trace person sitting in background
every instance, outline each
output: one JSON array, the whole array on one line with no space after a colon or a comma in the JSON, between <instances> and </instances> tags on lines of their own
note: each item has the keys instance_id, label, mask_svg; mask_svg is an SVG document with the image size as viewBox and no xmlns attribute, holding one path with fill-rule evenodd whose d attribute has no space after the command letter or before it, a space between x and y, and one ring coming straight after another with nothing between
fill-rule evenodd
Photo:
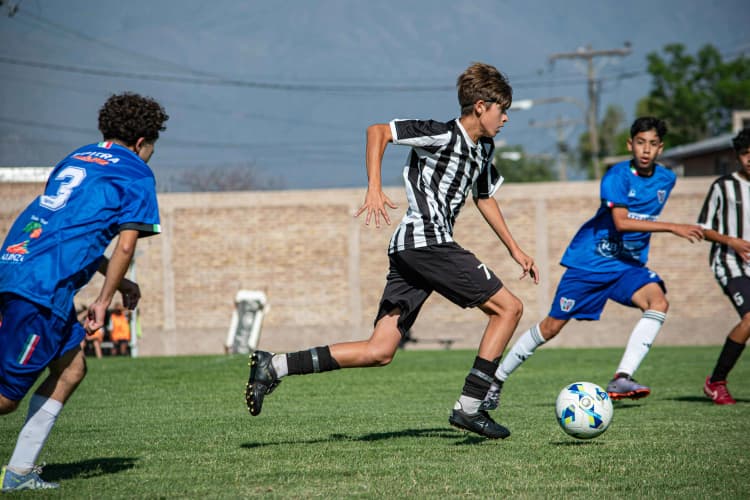
<instances>
[{"instance_id":1,"label":"person sitting in background","mask_svg":"<svg viewBox=\"0 0 750 500\"><path fill-rule=\"evenodd\" d=\"M129 318L124 309L122 303L115 304L110 316L109 329L110 338L114 345L113 355L128 355L130 338L131 333L130 331Z\"/></svg>"}]
</instances>

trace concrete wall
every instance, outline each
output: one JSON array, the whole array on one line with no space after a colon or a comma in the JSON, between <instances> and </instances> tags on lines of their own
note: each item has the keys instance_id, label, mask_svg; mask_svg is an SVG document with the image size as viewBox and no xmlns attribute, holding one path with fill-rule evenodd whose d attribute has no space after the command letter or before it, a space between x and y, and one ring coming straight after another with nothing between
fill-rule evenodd
<instances>
[{"instance_id":1,"label":"concrete wall","mask_svg":"<svg viewBox=\"0 0 750 500\"><path fill-rule=\"evenodd\" d=\"M375 228L352 216L364 198L364 189L331 190L266 192L172 193L159 195L163 234L139 241L135 272L143 294L140 308L142 323L141 355L168 355L222 352L234 305L233 298L238 289L257 289L266 292L271 308L265 320L260 348L281 351L368 337L387 272L386 249L393 227ZM502 186L497 195L510 229L524 250L535 257L543 280L536 286L528 280L519 281L520 270L470 201L463 209L454 236L496 272L526 306L520 329L526 328L546 315L562 270L557 262L577 228L594 213L598 205L598 182L519 184ZM738 318L715 281L707 265L708 243L693 244L664 232L653 236L650 265L667 283L671 308L657 344L720 344ZM435 295L426 303L412 333L418 338L456 338L455 347L476 347L486 323L482 311L462 309ZM549 346L622 346L641 313L610 302L600 322L573 322ZM680 178L660 220L694 223L712 178ZM0 232L4 234L20 210L42 189L38 184L0 184ZM393 213L394 225L406 208L403 189L395 187L385 190L400 208ZM77 296L80 303L91 302L102 282L99 276Z\"/></svg>"}]
</instances>

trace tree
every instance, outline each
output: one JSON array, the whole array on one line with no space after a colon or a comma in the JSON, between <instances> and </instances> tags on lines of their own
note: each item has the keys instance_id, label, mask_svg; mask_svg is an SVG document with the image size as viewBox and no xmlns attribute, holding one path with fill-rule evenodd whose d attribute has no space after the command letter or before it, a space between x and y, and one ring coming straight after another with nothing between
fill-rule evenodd
<instances>
[{"instance_id":1,"label":"tree","mask_svg":"<svg viewBox=\"0 0 750 500\"><path fill-rule=\"evenodd\" d=\"M507 182L540 182L557 180L557 176L552 167L552 162L551 158L533 158L525 154L523 148L519 146L509 146L496 149L495 154L494 163Z\"/></svg>"},{"instance_id":2,"label":"tree","mask_svg":"<svg viewBox=\"0 0 750 500\"><path fill-rule=\"evenodd\" d=\"M204 168L194 168L186 169L177 177L170 179L170 183L176 191L203 192L264 190L283 188L283 180L265 177L258 173L253 165L225 165L208 169Z\"/></svg>"},{"instance_id":3,"label":"tree","mask_svg":"<svg viewBox=\"0 0 750 500\"><path fill-rule=\"evenodd\" d=\"M700 49L695 56L686 53L683 44L670 44L663 48L664 56L654 52L647 56L649 73L653 76L652 88L648 96L638 102L637 115L652 115L666 120L670 131L664 141L666 147L694 142L731 130L731 115L733 110L750 109L750 59L742 55L733 60L725 62L717 49L709 44Z\"/></svg>"}]
</instances>

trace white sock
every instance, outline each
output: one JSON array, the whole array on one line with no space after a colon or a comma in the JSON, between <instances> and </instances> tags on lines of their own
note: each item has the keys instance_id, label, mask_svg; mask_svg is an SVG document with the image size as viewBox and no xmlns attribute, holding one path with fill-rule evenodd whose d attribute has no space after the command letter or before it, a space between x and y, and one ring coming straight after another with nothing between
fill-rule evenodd
<instances>
[{"instance_id":1,"label":"white sock","mask_svg":"<svg viewBox=\"0 0 750 500\"><path fill-rule=\"evenodd\" d=\"M536 324L528 330L523 333L520 338L516 341L495 372L495 377L499 380L504 382L512 372L516 370L521 364L533 354L537 347L545 343L545 339L543 338L539 329L539 324Z\"/></svg>"},{"instance_id":2,"label":"white sock","mask_svg":"<svg viewBox=\"0 0 750 500\"><path fill-rule=\"evenodd\" d=\"M31 398L27 419L19 434L15 449L8 464L9 468L18 474L26 474L32 470L63 406L62 402L35 394Z\"/></svg>"},{"instance_id":3,"label":"white sock","mask_svg":"<svg viewBox=\"0 0 750 500\"><path fill-rule=\"evenodd\" d=\"M654 340L659 332L666 318L666 314L655 310L647 310L636 325L631 334L625 351L618 367L616 373L624 373L632 376L648 353Z\"/></svg>"},{"instance_id":4,"label":"white sock","mask_svg":"<svg viewBox=\"0 0 750 500\"><path fill-rule=\"evenodd\" d=\"M478 412L482 400L481 400L464 395L461 395L458 400L454 406L454 409L461 410L469 414L473 414Z\"/></svg>"},{"instance_id":5,"label":"white sock","mask_svg":"<svg viewBox=\"0 0 750 500\"><path fill-rule=\"evenodd\" d=\"M277 354L272 357L272 365L276 372L278 378L284 377L288 375L288 366L286 354Z\"/></svg>"}]
</instances>

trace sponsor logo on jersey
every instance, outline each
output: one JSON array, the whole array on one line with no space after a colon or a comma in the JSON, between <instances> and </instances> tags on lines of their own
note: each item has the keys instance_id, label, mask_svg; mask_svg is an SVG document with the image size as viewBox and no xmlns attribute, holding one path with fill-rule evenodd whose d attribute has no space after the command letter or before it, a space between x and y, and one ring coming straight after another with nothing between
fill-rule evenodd
<instances>
[{"instance_id":1,"label":"sponsor logo on jersey","mask_svg":"<svg viewBox=\"0 0 750 500\"><path fill-rule=\"evenodd\" d=\"M620 254L622 250L623 245L621 240L610 240L605 238L600 240L597 244L596 248L596 252L601 255L605 257L614 257Z\"/></svg>"},{"instance_id":2,"label":"sponsor logo on jersey","mask_svg":"<svg viewBox=\"0 0 750 500\"><path fill-rule=\"evenodd\" d=\"M562 311L566 312L570 312L575 305L576 300L563 297L561 297L560 302L560 307Z\"/></svg>"}]
</instances>

